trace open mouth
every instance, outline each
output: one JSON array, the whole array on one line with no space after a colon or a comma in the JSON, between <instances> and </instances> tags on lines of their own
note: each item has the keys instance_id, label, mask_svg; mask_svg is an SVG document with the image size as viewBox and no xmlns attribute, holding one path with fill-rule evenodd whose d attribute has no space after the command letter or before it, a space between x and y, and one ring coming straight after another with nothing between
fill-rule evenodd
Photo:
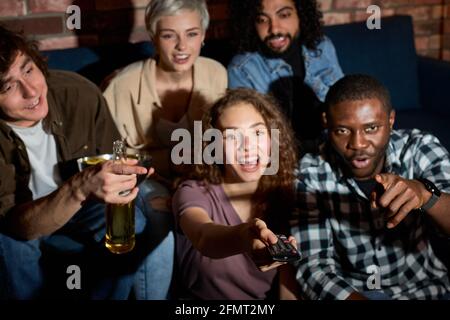
<instances>
[{"instance_id":1,"label":"open mouth","mask_svg":"<svg viewBox=\"0 0 450 320\"><path fill-rule=\"evenodd\" d=\"M247 172L254 172L258 170L260 165L260 160L258 156L256 157L250 157L238 159L238 164L242 171Z\"/></svg>"},{"instance_id":2,"label":"open mouth","mask_svg":"<svg viewBox=\"0 0 450 320\"><path fill-rule=\"evenodd\" d=\"M36 99L37 100L31 101L33 102L29 105L24 108L28 110L33 110L37 108L39 105L40 101L40 97Z\"/></svg>"},{"instance_id":3,"label":"open mouth","mask_svg":"<svg viewBox=\"0 0 450 320\"><path fill-rule=\"evenodd\" d=\"M190 55L186 54L176 54L174 55L173 56L173 61L178 64L183 64L189 61Z\"/></svg>"},{"instance_id":4,"label":"open mouth","mask_svg":"<svg viewBox=\"0 0 450 320\"><path fill-rule=\"evenodd\" d=\"M368 167L370 163L370 158L366 156L364 157L355 157L351 159L351 164L354 168L361 169Z\"/></svg>"},{"instance_id":5,"label":"open mouth","mask_svg":"<svg viewBox=\"0 0 450 320\"><path fill-rule=\"evenodd\" d=\"M276 50L277 50L281 49L289 44L290 38L286 36L281 35L277 35L277 36L270 37L267 42L268 46Z\"/></svg>"}]
</instances>

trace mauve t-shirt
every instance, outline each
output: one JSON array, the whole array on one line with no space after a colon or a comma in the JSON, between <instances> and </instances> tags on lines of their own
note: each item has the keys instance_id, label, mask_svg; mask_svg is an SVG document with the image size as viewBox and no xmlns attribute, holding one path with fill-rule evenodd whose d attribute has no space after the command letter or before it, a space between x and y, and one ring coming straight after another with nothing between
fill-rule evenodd
<instances>
[{"instance_id":1,"label":"mauve t-shirt","mask_svg":"<svg viewBox=\"0 0 450 320\"><path fill-rule=\"evenodd\" d=\"M173 209L177 226L176 238L177 264L180 284L185 292L189 293L192 298L203 299L225 299L234 300L265 299L271 288L277 270L271 270L267 272L261 272L246 254L240 254L221 259L214 259L204 256L194 248L191 242L183 233L178 224L178 220L188 207L200 207L206 211L214 223L231 226L241 224L242 222L224 191L221 185L206 185L201 182L189 180L182 183L173 197Z\"/></svg>"}]
</instances>

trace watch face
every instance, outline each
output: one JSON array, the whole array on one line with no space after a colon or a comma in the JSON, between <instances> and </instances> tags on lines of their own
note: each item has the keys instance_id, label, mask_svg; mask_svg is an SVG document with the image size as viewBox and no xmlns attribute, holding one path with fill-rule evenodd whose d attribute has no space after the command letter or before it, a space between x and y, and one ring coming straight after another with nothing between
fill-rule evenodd
<instances>
[{"instance_id":1,"label":"watch face","mask_svg":"<svg viewBox=\"0 0 450 320\"><path fill-rule=\"evenodd\" d=\"M428 202L424 204L421 208L422 210L426 211L433 207L439 199L441 193L438 189L432 182L428 180L423 178L419 178L418 181L420 181L425 187L432 195Z\"/></svg>"},{"instance_id":2,"label":"watch face","mask_svg":"<svg viewBox=\"0 0 450 320\"><path fill-rule=\"evenodd\" d=\"M417 179L421 182L422 182L427 190L432 193L439 197L441 194L441 193L437 187L430 181L428 179L420 178L422 179Z\"/></svg>"}]
</instances>

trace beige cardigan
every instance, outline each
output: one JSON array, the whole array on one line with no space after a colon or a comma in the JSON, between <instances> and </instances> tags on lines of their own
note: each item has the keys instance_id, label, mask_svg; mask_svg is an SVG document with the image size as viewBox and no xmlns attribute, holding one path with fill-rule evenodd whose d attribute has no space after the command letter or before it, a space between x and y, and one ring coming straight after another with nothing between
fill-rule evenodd
<instances>
[{"instance_id":1,"label":"beige cardigan","mask_svg":"<svg viewBox=\"0 0 450 320\"><path fill-rule=\"evenodd\" d=\"M156 80L156 61L152 58L129 65L116 75L104 92L104 96L116 125L122 137L126 138L127 145L131 150L148 149L152 155L154 167L159 174L166 177L170 176L169 164L170 158L170 150L159 142L155 130L155 125L161 107L161 103L154 84ZM227 87L227 76L226 69L219 63L209 58L199 57L194 64L193 91L187 111L188 122L192 125L194 120L201 120L205 111L209 109L216 100L223 95Z\"/></svg>"}]
</instances>

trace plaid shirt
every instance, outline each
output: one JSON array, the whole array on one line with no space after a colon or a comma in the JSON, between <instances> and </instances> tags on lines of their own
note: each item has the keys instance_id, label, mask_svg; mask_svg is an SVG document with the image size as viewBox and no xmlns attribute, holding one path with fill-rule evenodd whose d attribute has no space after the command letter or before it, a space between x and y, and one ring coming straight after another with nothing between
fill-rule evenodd
<instances>
[{"instance_id":1,"label":"plaid shirt","mask_svg":"<svg viewBox=\"0 0 450 320\"><path fill-rule=\"evenodd\" d=\"M427 232L436 232L426 214L417 211L411 212L395 229L386 229L383 210L371 208L370 202L354 180L345 176L339 165L338 157L328 145L323 145L320 155L306 154L300 162L297 185L298 202L292 225L292 233L296 238L304 257L298 264L297 279L306 297L313 299L346 299L351 292L369 291L368 284L374 283L375 275L379 275L381 290L395 299L435 299L450 291L450 285L445 266L435 255L427 238ZM415 130L393 130L387 150L384 172L395 174L407 179L412 179L421 177L429 179L443 192L450 193L450 155L434 136Z\"/></svg>"}]
</instances>

